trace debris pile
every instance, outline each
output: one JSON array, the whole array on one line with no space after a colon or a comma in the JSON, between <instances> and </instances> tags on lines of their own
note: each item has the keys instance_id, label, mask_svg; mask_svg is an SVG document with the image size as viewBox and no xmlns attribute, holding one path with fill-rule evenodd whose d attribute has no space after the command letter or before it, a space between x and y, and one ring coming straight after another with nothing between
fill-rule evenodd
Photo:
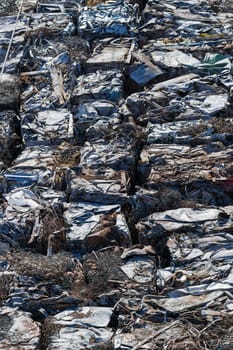
<instances>
[{"instance_id":1,"label":"debris pile","mask_svg":"<svg viewBox=\"0 0 233 350\"><path fill-rule=\"evenodd\" d=\"M232 30L233 18L230 4L216 1L192 1L118 0L108 1L76 0L72 1L28 0L4 1L0 5L0 168L0 349L50 350L63 349L106 349L133 350L148 349L231 350L233 342L232 329L233 301L233 138L232 97L233 89L232 66L233 57Z\"/></svg>"}]
</instances>

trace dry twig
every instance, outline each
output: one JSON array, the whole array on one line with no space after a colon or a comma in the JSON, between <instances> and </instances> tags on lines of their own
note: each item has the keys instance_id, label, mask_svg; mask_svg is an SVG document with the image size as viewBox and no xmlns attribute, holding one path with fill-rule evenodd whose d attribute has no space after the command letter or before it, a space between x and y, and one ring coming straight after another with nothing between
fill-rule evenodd
<instances>
[{"instance_id":1,"label":"dry twig","mask_svg":"<svg viewBox=\"0 0 233 350\"><path fill-rule=\"evenodd\" d=\"M164 327L158 331L154 334L145 339L132 348L132 350L137 350L141 348L141 347L155 338L164 332L171 328L175 326L180 322L178 321L174 321L173 323L168 325L169 326Z\"/></svg>"}]
</instances>

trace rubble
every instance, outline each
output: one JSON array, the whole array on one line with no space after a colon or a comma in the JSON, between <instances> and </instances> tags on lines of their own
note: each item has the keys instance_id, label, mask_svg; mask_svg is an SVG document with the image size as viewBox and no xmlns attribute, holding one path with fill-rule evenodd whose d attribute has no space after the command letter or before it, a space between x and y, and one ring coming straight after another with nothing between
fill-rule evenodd
<instances>
[{"instance_id":1,"label":"rubble","mask_svg":"<svg viewBox=\"0 0 233 350\"><path fill-rule=\"evenodd\" d=\"M55 1L47 0L3 0L0 5L0 200L0 349L51 350L61 349L130 350L149 349L232 350L233 240L233 189L232 142L233 138L232 99L233 86L232 71L233 54L231 2L199 1L112 0L108 1L94 0Z\"/></svg>"}]
</instances>

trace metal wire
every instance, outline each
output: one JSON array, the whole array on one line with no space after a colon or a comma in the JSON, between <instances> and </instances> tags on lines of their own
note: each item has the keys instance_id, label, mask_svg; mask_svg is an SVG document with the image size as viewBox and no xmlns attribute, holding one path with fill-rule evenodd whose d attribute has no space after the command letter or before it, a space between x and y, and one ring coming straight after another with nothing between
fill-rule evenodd
<instances>
[{"instance_id":1,"label":"metal wire","mask_svg":"<svg viewBox=\"0 0 233 350\"><path fill-rule=\"evenodd\" d=\"M6 65L9 55L12 44L17 27L19 20L19 18L22 12L23 4L24 0L21 0L21 1L17 15L15 25L13 30L11 36L8 46L4 61L1 69L0 76L0 82L2 79L3 75Z\"/></svg>"}]
</instances>

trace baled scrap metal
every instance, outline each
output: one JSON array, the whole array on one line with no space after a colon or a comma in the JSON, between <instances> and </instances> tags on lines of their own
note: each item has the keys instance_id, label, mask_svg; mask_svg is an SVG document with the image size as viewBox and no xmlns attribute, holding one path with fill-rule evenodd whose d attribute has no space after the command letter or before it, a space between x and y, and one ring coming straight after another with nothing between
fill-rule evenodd
<instances>
[{"instance_id":1,"label":"baled scrap metal","mask_svg":"<svg viewBox=\"0 0 233 350\"><path fill-rule=\"evenodd\" d=\"M17 23L17 27L15 29L16 16L7 16L5 17L0 17L0 69L4 71L4 73L12 74L16 74L18 72L17 68L23 56L24 47L25 39L25 35L29 28L25 21L23 17L20 17ZM9 54L6 58L8 48L10 43L11 43ZM11 42L11 37L13 34L14 31L14 35Z\"/></svg>"},{"instance_id":2,"label":"baled scrap metal","mask_svg":"<svg viewBox=\"0 0 233 350\"><path fill-rule=\"evenodd\" d=\"M29 239L34 223L35 218L38 214L42 206L40 199L36 197L32 191L25 189L16 189L11 192L6 196L7 206L4 215L5 226L9 229L7 234L14 242L18 242L24 246ZM7 232L7 229L4 230Z\"/></svg>"},{"instance_id":3,"label":"baled scrap metal","mask_svg":"<svg viewBox=\"0 0 233 350\"><path fill-rule=\"evenodd\" d=\"M109 2L92 7L85 7L81 10L78 21L78 34L83 37L87 38L88 40L95 37L112 36L134 36L139 22L138 19L138 4L133 5L123 0Z\"/></svg>"},{"instance_id":4,"label":"baled scrap metal","mask_svg":"<svg viewBox=\"0 0 233 350\"><path fill-rule=\"evenodd\" d=\"M125 140L121 139L117 140L113 140L109 141L105 141L94 143L86 142L84 146L81 149L79 168L79 172L77 175L73 174L71 183L69 187L69 191L73 200L80 198L84 200L97 202L102 201L105 203L121 203L127 200L127 195L131 186L131 178L135 165L135 153L132 149L131 145Z\"/></svg>"},{"instance_id":5,"label":"baled scrap metal","mask_svg":"<svg viewBox=\"0 0 233 350\"><path fill-rule=\"evenodd\" d=\"M121 211L120 205L117 204L113 205L104 205L103 203L83 202L71 203L63 214L68 226L66 233L66 239L68 247L73 250L82 253L87 251L97 250L106 246L117 245L128 246L131 242L130 232L126 223L124 215Z\"/></svg>"},{"instance_id":6,"label":"baled scrap metal","mask_svg":"<svg viewBox=\"0 0 233 350\"><path fill-rule=\"evenodd\" d=\"M232 206L228 207L212 208L181 208L154 213L140 220L136 226L140 243L152 245L157 253L161 255L161 261L171 266L168 270L174 274L166 281L162 275L157 276L156 282L161 289L169 285L173 286L170 296L190 294L187 289L187 293L175 290L182 288L198 285L201 283L208 284L201 289L196 289L198 295L206 292L211 282L217 281L221 282L222 277L221 266L219 271L215 270L216 262L222 262L221 265L227 264L232 257L232 244L231 237L224 233L229 231L232 224ZM209 268L206 265L207 262L212 264L210 269L213 272L209 272ZM205 239L211 243L207 244L201 241ZM196 276L193 275L193 268L196 272ZM231 288L225 285L224 289ZM190 291L191 295L196 290ZM216 238L216 244L212 241ZM219 241L222 236L223 240Z\"/></svg>"},{"instance_id":7,"label":"baled scrap metal","mask_svg":"<svg viewBox=\"0 0 233 350\"><path fill-rule=\"evenodd\" d=\"M75 202L79 200L94 202L100 202L104 204L123 204L127 203L128 199L128 195L131 187L130 183L130 179L127 173L123 171L114 172L112 171L105 171L105 173L101 175L97 175L93 174L82 175L72 174L68 186L67 190L70 196L70 199Z\"/></svg>"},{"instance_id":8,"label":"baled scrap metal","mask_svg":"<svg viewBox=\"0 0 233 350\"><path fill-rule=\"evenodd\" d=\"M156 113L157 111L161 113L164 107L169 103L169 99L166 95L165 93L159 91L157 92L145 91L137 93L134 93L128 96L125 102L121 108L122 112L123 113L127 115L133 115L136 121L140 118L143 119L143 117L147 115L146 114L151 112Z\"/></svg>"},{"instance_id":9,"label":"baled scrap metal","mask_svg":"<svg viewBox=\"0 0 233 350\"><path fill-rule=\"evenodd\" d=\"M105 71L97 71L97 72L79 76L77 79L77 84L73 91L71 98L73 106L78 105L83 102L94 99L99 100L105 100L114 102L118 102L122 99L124 94L123 87L123 74L118 70L107 70Z\"/></svg>"},{"instance_id":10,"label":"baled scrap metal","mask_svg":"<svg viewBox=\"0 0 233 350\"><path fill-rule=\"evenodd\" d=\"M157 226L158 235L162 235L161 234L160 226L166 231L184 230L188 232L198 230L199 225L205 233L221 231L228 230L232 222L232 206L225 206L227 207L211 208L181 208L154 213L146 218L141 220L138 224L139 229L145 237L148 230L145 229L147 220L151 220L151 224L149 225L153 231L153 225L159 224L158 228ZM156 236L156 228L154 232ZM223 218L226 214L226 219Z\"/></svg>"},{"instance_id":11,"label":"baled scrap metal","mask_svg":"<svg viewBox=\"0 0 233 350\"><path fill-rule=\"evenodd\" d=\"M113 139L108 142L104 140L100 142L91 143L87 141L81 149L80 158L80 166L83 170L83 173L85 173L85 169L90 169L91 173L95 173L96 175L100 175L108 172L107 169L112 169L114 173L114 171L118 171L122 170L128 172L128 173L132 172L135 166L135 151L128 141L123 139L124 138L120 138L115 140Z\"/></svg>"},{"instance_id":12,"label":"baled scrap metal","mask_svg":"<svg viewBox=\"0 0 233 350\"><path fill-rule=\"evenodd\" d=\"M153 38L153 34L167 39L167 40L172 42L173 39L181 38L185 41L185 38L199 37L202 38L207 32L210 38L215 35L220 35L224 33L228 34L224 27L214 12L206 5L201 12L195 13L191 10L190 5L184 6L183 8L177 4L175 6L167 1L162 4L156 3L152 0L147 2L146 6L142 14L143 21L140 32L149 38Z\"/></svg>"},{"instance_id":13,"label":"baled scrap metal","mask_svg":"<svg viewBox=\"0 0 233 350\"><path fill-rule=\"evenodd\" d=\"M20 178L15 177L15 182L14 186L17 187L23 179L20 177L24 175L30 175L27 179L27 176L26 176L24 186L31 185L31 181L35 181L38 185L53 188L61 189L66 187L69 175L68 165L73 166L77 165L77 156L78 158L77 149L72 151L68 151L68 146L63 143L63 144L58 147L52 146L43 146L43 149L39 146L26 147L16 159L8 170L8 177L11 175L16 175ZM35 177L32 180L31 175ZM65 160L61 158L66 157ZM19 181L19 184L17 185L17 181ZM29 183L26 181L29 180Z\"/></svg>"},{"instance_id":14,"label":"baled scrap metal","mask_svg":"<svg viewBox=\"0 0 233 350\"><path fill-rule=\"evenodd\" d=\"M187 121L189 120L170 122L171 123L156 124L148 123L147 128L147 140L149 144L156 143L167 143L188 144L192 144L195 142L197 144L214 142L219 141L226 145L231 143L233 137L232 133L233 119L227 118L212 118L207 120L199 119L193 120ZM226 126L226 130L223 129L224 125Z\"/></svg>"},{"instance_id":15,"label":"baled scrap metal","mask_svg":"<svg viewBox=\"0 0 233 350\"><path fill-rule=\"evenodd\" d=\"M24 49L24 57L21 63L22 75L26 75L27 72L25 72L28 68L28 75L32 74L37 75L32 71L36 71L38 75L39 71L48 69L53 64L61 67L64 72L68 69L70 74L77 71L81 68L78 67L79 65L89 52L89 44L84 40L79 38L74 43L71 35L67 35L60 33L54 33L49 27L46 31L41 28L30 34L33 39L33 44L29 44L28 41ZM67 84L71 84L70 77L69 76ZM53 41L50 40L50 37L53 37ZM63 39L61 43L61 35Z\"/></svg>"},{"instance_id":16,"label":"baled scrap metal","mask_svg":"<svg viewBox=\"0 0 233 350\"><path fill-rule=\"evenodd\" d=\"M99 122L102 124L107 123L113 125L120 124L121 120L118 106L114 103L110 101L102 100L92 100L88 102L82 103L73 110L73 115L74 129L76 134L79 139L87 139L86 133L87 129L93 125Z\"/></svg>"},{"instance_id":17,"label":"baled scrap metal","mask_svg":"<svg viewBox=\"0 0 233 350\"><path fill-rule=\"evenodd\" d=\"M39 33L44 34L48 33L51 35L72 35L74 31L74 26L73 21L70 14L65 12L41 13L31 12L30 15L30 34L33 36Z\"/></svg>"},{"instance_id":18,"label":"baled scrap metal","mask_svg":"<svg viewBox=\"0 0 233 350\"><path fill-rule=\"evenodd\" d=\"M140 160L138 166L138 170L146 183L152 185L162 183L175 183L183 184L191 183L192 181L203 180L215 181L216 180L224 180L232 177L232 169L231 165L232 161L232 151L231 147L222 147L214 144L210 145L200 145L193 148L189 146L173 144L154 144L144 148L140 155Z\"/></svg>"},{"instance_id":19,"label":"baled scrap metal","mask_svg":"<svg viewBox=\"0 0 233 350\"><path fill-rule=\"evenodd\" d=\"M187 75L161 82L153 85L151 91L147 91L131 94L126 100L121 109L123 114L132 115L135 119L135 121L144 126L146 126L148 122L155 123L164 123L182 120L197 120L201 118L204 120L216 116L227 118L229 117L230 99L227 91L220 85L214 84L214 78L209 81L203 78L201 79L195 74L189 74Z\"/></svg>"},{"instance_id":20,"label":"baled scrap metal","mask_svg":"<svg viewBox=\"0 0 233 350\"><path fill-rule=\"evenodd\" d=\"M63 141L67 141L72 139L73 135L73 119L72 115L68 110L64 109L57 110L46 110L33 114L33 113L22 115L21 113L21 128L23 140L24 144L28 146L41 143L45 144L49 144L60 143Z\"/></svg>"},{"instance_id":21,"label":"baled scrap metal","mask_svg":"<svg viewBox=\"0 0 233 350\"><path fill-rule=\"evenodd\" d=\"M54 3L54 1L47 0L49 1L43 1L43 0L39 2L37 8L37 12L42 13L52 13L57 12L66 13L70 13L74 15L76 13L78 13L81 8L81 6L83 2L82 0L78 1L56 1L56 3Z\"/></svg>"},{"instance_id":22,"label":"baled scrap metal","mask_svg":"<svg viewBox=\"0 0 233 350\"><path fill-rule=\"evenodd\" d=\"M5 195L7 202L7 206L4 215L4 222L9 228L8 234L15 242L19 242L23 246L34 246L40 251L46 252L49 248L50 253L60 250L63 245L64 248L64 228L56 216L62 211L62 206L60 202L51 201L49 200L46 202L42 200L34 193L30 190L25 188L16 189ZM51 227L49 224L50 221Z\"/></svg>"},{"instance_id":23,"label":"baled scrap metal","mask_svg":"<svg viewBox=\"0 0 233 350\"><path fill-rule=\"evenodd\" d=\"M140 128L138 128L132 119L125 122L119 121L119 119L113 119L113 123L109 117L108 120L101 119L89 126L86 132L86 141L95 144L107 143L109 138L113 148L118 148L118 146L121 151L122 146L129 151L131 150L133 156L137 153L140 137L143 137L143 133ZM117 114L116 117L120 117ZM113 118L115 117L113 114Z\"/></svg>"},{"instance_id":24,"label":"baled scrap metal","mask_svg":"<svg viewBox=\"0 0 233 350\"><path fill-rule=\"evenodd\" d=\"M42 109L53 109L57 107L61 107L66 104L69 99L69 95L73 86L72 81L68 76L70 69L73 75L75 68L68 52L63 52L51 57L36 59L29 59L29 63L31 62L39 65L39 71L31 72L22 72L21 77L25 84L24 92L21 95L22 107L22 111L27 112L38 112ZM42 56L38 47L38 52L35 54ZM54 46L54 50L58 51Z\"/></svg>"},{"instance_id":25,"label":"baled scrap metal","mask_svg":"<svg viewBox=\"0 0 233 350\"><path fill-rule=\"evenodd\" d=\"M42 110L47 110L64 106L65 98L64 91L63 87L56 91L53 88L52 80L47 70L38 75L34 77L29 77L27 80L27 84L25 87L24 91L21 95L21 111L24 113L33 113L38 112ZM55 85L58 87L60 85Z\"/></svg>"}]
</instances>

